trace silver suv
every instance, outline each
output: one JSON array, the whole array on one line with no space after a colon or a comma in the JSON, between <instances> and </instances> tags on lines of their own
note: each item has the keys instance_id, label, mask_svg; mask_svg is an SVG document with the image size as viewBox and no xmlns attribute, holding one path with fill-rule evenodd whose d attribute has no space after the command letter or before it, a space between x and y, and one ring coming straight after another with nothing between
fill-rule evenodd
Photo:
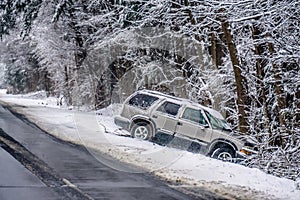
<instances>
[{"instance_id":1,"label":"silver suv","mask_svg":"<svg viewBox=\"0 0 300 200\"><path fill-rule=\"evenodd\" d=\"M146 90L142 90L136 92L127 98L123 105L120 115L115 117L115 124L129 131L133 137L145 140L151 140L158 134L162 133L186 140L201 146L202 153L221 160L233 160L233 158L244 157L247 155L255 153L254 149L255 143L254 141L247 137L236 134L233 133L230 127L219 112L210 108L197 104L186 99L179 98L164 94L159 92Z\"/></svg>"}]
</instances>

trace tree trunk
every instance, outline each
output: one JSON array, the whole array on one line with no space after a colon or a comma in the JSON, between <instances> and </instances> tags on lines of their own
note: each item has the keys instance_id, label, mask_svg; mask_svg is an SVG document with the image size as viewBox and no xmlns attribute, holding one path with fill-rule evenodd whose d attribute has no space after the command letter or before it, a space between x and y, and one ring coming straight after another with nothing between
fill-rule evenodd
<instances>
[{"instance_id":1,"label":"tree trunk","mask_svg":"<svg viewBox=\"0 0 300 200\"><path fill-rule=\"evenodd\" d=\"M295 118L295 123L296 121L295 127L300 127L300 86L297 87L299 87L298 90L295 95L295 100L296 98L295 105L296 112L295 115L296 115Z\"/></svg>"},{"instance_id":2,"label":"tree trunk","mask_svg":"<svg viewBox=\"0 0 300 200\"><path fill-rule=\"evenodd\" d=\"M64 87L63 91L64 95L67 105L72 105L72 98L70 93L71 93L70 89L71 91L70 81L69 74L70 72L69 67L65 66L64 69L64 79L65 77Z\"/></svg>"},{"instance_id":3,"label":"tree trunk","mask_svg":"<svg viewBox=\"0 0 300 200\"><path fill-rule=\"evenodd\" d=\"M282 146L284 149L285 143L285 139L284 139L287 134L287 132L284 118L284 114L283 112L286 107L286 101L283 86L282 88L283 82L282 77L282 73L278 65L272 61L272 64L275 82L275 89L277 101L277 108L278 116L280 127L280 135L276 138L274 138L274 145L278 146ZM275 51L273 43L269 42L268 45L269 50L271 59L275 52ZM269 37L271 37L270 33L266 35Z\"/></svg>"},{"instance_id":4,"label":"tree trunk","mask_svg":"<svg viewBox=\"0 0 300 200\"><path fill-rule=\"evenodd\" d=\"M267 100L265 87L263 82L264 80L263 73L263 69L262 60L259 58L257 58L256 61L256 68L257 80L257 84L261 92L260 97L260 104L262 105L265 118L266 127L265 128L269 136L269 138L272 138L271 128L270 124L270 120L269 118L270 114L267 107ZM254 41L256 40L259 33L259 31L256 27L252 27L252 38ZM255 51L255 55L260 56L262 52L259 50L263 47L259 47L259 45L254 44Z\"/></svg>"},{"instance_id":5,"label":"tree trunk","mask_svg":"<svg viewBox=\"0 0 300 200\"><path fill-rule=\"evenodd\" d=\"M246 102L246 98L244 82L245 78L243 77L239 62L237 55L237 51L236 47L233 42L233 39L230 32L229 27L229 23L229 21L222 22L222 29L224 33L230 56L234 72L235 79L236 83L237 99L238 110L239 130L241 134L247 134L249 129L249 125L247 121L247 116L245 110Z\"/></svg>"},{"instance_id":6,"label":"tree trunk","mask_svg":"<svg viewBox=\"0 0 300 200\"><path fill-rule=\"evenodd\" d=\"M217 49L216 38L214 33L211 33L211 54L213 65L217 68L218 68L217 55Z\"/></svg>"},{"instance_id":7,"label":"tree trunk","mask_svg":"<svg viewBox=\"0 0 300 200\"><path fill-rule=\"evenodd\" d=\"M210 43L211 41L210 53L212 60L213 66L215 70L218 70L219 66L223 65L223 61L222 59L225 55L223 49L224 51L224 45L221 45L222 42L219 40L222 40L224 38L224 34L218 35L223 38L222 39L218 39L218 37L216 37L217 32L219 32L222 30L214 30L214 28L211 28ZM221 110L221 109L220 105L222 100L222 95L218 94L214 94L214 103L213 108L217 110ZM226 113L223 114L226 115Z\"/></svg>"},{"instance_id":8,"label":"tree trunk","mask_svg":"<svg viewBox=\"0 0 300 200\"><path fill-rule=\"evenodd\" d=\"M200 64L199 62L201 68L203 69L204 68L204 64L203 51L201 44L200 44L203 39L199 34L195 33L194 37L195 39L198 43L196 43L196 47L198 52L199 60ZM190 1L188 0L184 0L184 5L187 7L186 11L187 11L189 18L190 21L193 26L194 26L198 23L197 22L191 10L191 9L188 8L190 5Z\"/></svg>"},{"instance_id":9,"label":"tree trunk","mask_svg":"<svg viewBox=\"0 0 300 200\"><path fill-rule=\"evenodd\" d=\"M212 27L211 32L212 32L210 36L211 45L210 52L213 64L215 67L216 70L217 68L218 70L219 66L223 65L223 60L222 60L225 55L223 49L224 51L224 45L221 44L224 42L220 41L224 39L224 34L219 34L219 40L217 36L216 37L217 32L223 31L221 30L214 30Z\"/></svg>"}]
</instances>

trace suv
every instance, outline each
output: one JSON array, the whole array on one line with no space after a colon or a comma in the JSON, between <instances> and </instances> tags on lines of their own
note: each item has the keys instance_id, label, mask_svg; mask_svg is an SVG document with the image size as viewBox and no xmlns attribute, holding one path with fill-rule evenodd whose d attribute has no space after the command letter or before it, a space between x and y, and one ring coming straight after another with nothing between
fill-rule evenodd
<instances>
[{"instance_id":1,"label":"suv","mask_svg":"<svg viewBox=\"0 0 300 200\"><path fill-rule=\"evenodd\" d=\"M115 124L129 131L133 137L145 140L150 140L160 133L171 135L200 145L203 153L217 159L233 161L233 158L244 157L255 152L254 150L255 142L249 138L233 133L230 127L219 112L210 108L206 107L185 99L179 98L154 91L144 90L136 92L127 98L123 105L121 113L115 117Z\"/></svg>"}]
</instances>

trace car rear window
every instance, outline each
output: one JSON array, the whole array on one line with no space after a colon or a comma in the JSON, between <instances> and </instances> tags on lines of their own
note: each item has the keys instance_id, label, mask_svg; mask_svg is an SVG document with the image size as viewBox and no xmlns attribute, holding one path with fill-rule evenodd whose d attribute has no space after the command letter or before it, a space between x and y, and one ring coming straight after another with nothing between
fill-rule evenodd
<instances>
[{"instance_id":1,"label":"car rear window","mask_svg":"<svg viewBox=\"0 0 300 200\"><path fill-rule=\"evenodd\" d=\"M158 100L158 97L150 96L152 95L142 94L138 94L134 96L129 100L128 104L132 106L138 107L144 109L148 108L149 107L157 100Z\"/></svg>"}]
</instances>

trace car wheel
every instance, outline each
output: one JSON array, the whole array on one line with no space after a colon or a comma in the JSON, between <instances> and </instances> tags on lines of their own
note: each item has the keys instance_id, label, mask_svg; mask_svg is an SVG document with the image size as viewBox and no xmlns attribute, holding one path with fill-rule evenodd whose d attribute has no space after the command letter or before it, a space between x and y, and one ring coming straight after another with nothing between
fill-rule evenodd
<instances>
[{"instance_id":1,"label":"car wheel","mask_svg":"<svg viewBox=\"0 0 300 200\"><path fill-rule=\"evenodd\" d=\"M220 147L220 148L215 149L211 155L212 158L216 158L216 159L225 161L232 162L234 157L234 153L232 149L224 147Z\"/></svg>"},{"instance_id":2,"label":"car wheel","mask_svg":"<svg viewBox=\"0 0 300 200\"><path fill-rule=\"evenodd\" d=\"M132 137L144 140L150 140L152 136L152 130L149 124L148 124L144 122L141 122L134 124L131 130L131 135Z\"/></svg>"}]
</instances>

